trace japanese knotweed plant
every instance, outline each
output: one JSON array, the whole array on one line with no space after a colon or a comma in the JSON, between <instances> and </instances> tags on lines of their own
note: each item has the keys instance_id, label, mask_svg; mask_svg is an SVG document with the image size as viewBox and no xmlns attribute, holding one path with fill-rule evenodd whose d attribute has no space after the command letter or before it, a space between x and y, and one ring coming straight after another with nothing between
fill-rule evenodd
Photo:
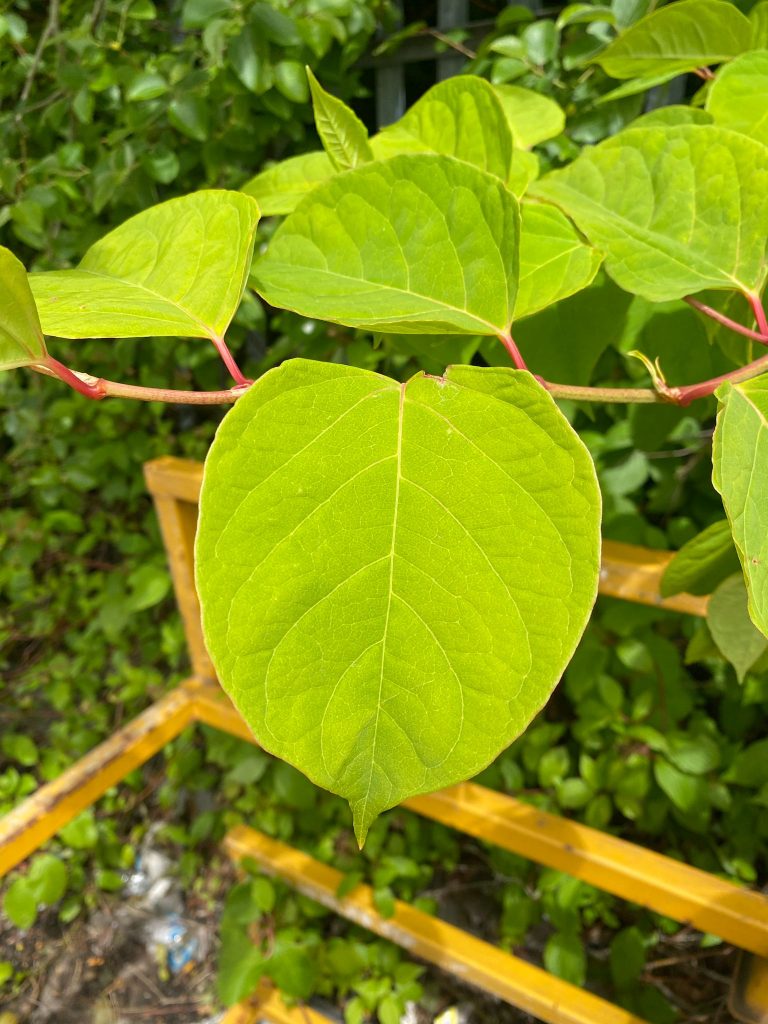
<instances>
[{"instance_id":1,"label":"japanese knotweed plant","mask_svg":"<svg viewBox=\"0 0 768 1024\"><path fill-rule=\"evenodd\" d=\"M768 636L768 373L768 353L719 378L672 387L653 364L651 388L604 389L554 383L529 374L512 336L517 322L589 286L600 265L622 290L656 303L679 299L760 346L768 343L763 305L768 227L768 51L747 52L728 63L707 89L706 107L643 120L537 180L536 156L517 145L533 112L545 121L542 97L463 76L433 87L399 122L371 139L353 113L309 78L324 152L295 158L259 175L242 192L204 191L164 203L134 217L96 243L74 270L31 274L5 249L1 259L0 364L55 375L90 397L120 396L155 400L235 403L219 429L205 465L196 553L205 638L223 686L263 746L350 802L360 843L377 814L408 797L472 777L527 727L563 673L590 616L599 575L600 495L590 456L555 400L685 404L716 392L720 405L714 448L714 480L728 515L724 541L739 553L753 624ZM438 376L421 372L403 382L347 365L290 359L252 383L240 372L223 339L248 282L269 305L365 331L408 336L409 352L430 334L494 338L509 352L511 367L451 366ZM203 394L137 387L70 371L46 351L45 338L177 336L207 338L218 347L235 381L231 390ZM251 256L260 209L287 217L253 264ZM682 560L667 585L679 589L691 578ZM723 529L704 555L723 559ZM563 126L556 107L547 113L555 135Z\"/></svg>"}]
</instances>

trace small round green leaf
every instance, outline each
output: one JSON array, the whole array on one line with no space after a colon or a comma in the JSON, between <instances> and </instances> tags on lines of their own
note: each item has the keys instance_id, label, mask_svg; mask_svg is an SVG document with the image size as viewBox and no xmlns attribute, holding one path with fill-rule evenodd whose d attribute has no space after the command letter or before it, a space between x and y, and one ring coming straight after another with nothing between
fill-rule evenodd
<instances>
[{"instance_id":1,"label":"small round green leaf","mask_svg":"<svg viewBox=\"0 0 768 1024\"><path fill-rule=\"evenodd\" d=\"M45 333L56 337L75 338L172 336L195 337L221 336L225 332L241 300L250 266L259 211L255 200L236 191L206 190L164 202L133 217L92 245L76 269L35 274L29 277Z\"/></svg>"},{"instance_id":2,"label":"small round green leaf","mask_svg":"<svg viewBox=\"0 0 768 1024\"><path fill-rule=\"evenodd\" d=\"M37 918L37 902L32 887L26 878L18 877L10 884L3 897L3 911L10 921L17 927L21 929L26 929L32 926Z\"/></svg>"},{"instance_id":3,"label":"small round green leaf","mask_svg":"<svg viewBox=\"0 0 768 1024\"><path fill-rule=\"evenodd\" d=\"M262 377L225 417L206 461L196 548L197 580L207 644L222 684L261 744L324 787L349 799L360 842L378 813L416 793L430 791L476 774L524 729L547 699L571 656L594 602L598 574L600 498L589 454L548 395L527 372L457 367L440 379L421 374L402 385L366 370L294 359Z\"/></svg>"},{"instance_id":4,"label":"small round green leaf","mask_svg":"<svg viewBox=\"0 0 768 1024\"><path fill-rule=\"evenodd\" d=\"M496 334L509 327L517 284L519 216L517 200L497 178L448 156L412 155L369 164L332 179L309 194L275 234L265 255L254 266L252 278L259 293L272 305L296 311L305 316L388 333L437 333Z\"/></svg>"},{"instance_id":5,"label":"small round green leaf","mask_svg":"<svg viewBox=\"0 0 768 1024\"><path fill-rule=\"evenodd\" d=\"M62 860L52 854L43 853L37 855L32 862L27 878L38 904L51 905L59 901L67 888L68 874L66 866Z\"/></svg>"}]
</instances>

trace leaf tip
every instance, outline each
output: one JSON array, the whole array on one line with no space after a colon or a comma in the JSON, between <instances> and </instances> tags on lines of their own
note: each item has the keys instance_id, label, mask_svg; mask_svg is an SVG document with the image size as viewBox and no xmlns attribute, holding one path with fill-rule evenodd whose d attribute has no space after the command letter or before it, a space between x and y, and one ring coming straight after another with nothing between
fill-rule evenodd
<instances>
[{"instance_id":1,"label":"leaf tip","mask_svg":"<svg viewBox=\"0 0 768 1024\"><path fill-rule=\"evenodd\" d=\"M353 815L353 828L356 841L360 850L363 849L370 827L378 814L371 814L365 807L365 803L359 804L350 804Z\"/></svg>"}]
</instances>

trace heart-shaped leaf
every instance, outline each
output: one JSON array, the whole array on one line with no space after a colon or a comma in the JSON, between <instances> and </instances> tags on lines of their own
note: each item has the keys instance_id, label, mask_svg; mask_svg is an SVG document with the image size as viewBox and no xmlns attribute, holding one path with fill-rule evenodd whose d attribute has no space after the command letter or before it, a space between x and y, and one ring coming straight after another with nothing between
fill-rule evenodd
<instances>
[{"instance_id":1,"label":"heart-shaped leaf","mask_svg":"<svg viewBox=\"0 0 768 1024\"><path fill-rule=\"evenodd\" d=\"M519 217L517 201L498 179L460 161L445 157L414 155L368 164L339 176L314 190L276 232L265 255L254 265L252 281L268 303L306 316L389 333L443 333L496 334L509 327L517 283Z\"/></svg>"},{"instance_id":2,"label":"heart-shaped leaf","mask_svg":"<svg viewBox=\"0 0 768 1024\"><path fill-rule=\"evenodd\" d=\"M713 443L713 484L722 497L747 585L751 620L768 637L768 374L736 385L724 384L717 392L720 403Z\"/></svg>"},{"instance_id":3,"label":"heart-shaped leaf","mask_svg":"<svg viewBox=\"0 0 768 1024\"><path fill-rule=\"evenodd\" d=\"M708 93L707 108L717 124L745 134L768 145L768 51L762 50L744 54L720 70Z\"/></svg>"},{"instance_id":4,"label":"heart-shaped leaf","mask_svg":"<svg viewBox=\"0 0 768 1024\"><path fill-rule=\"evenodd\" d=\"M734 5L723 0L681 0L653 12L631 26L595 58L609 76L620 79L655 75L667 71L681 72L726 61L749 49L752 44L752 28L748 18Z\"/></svg>"},{"instance_id":5,"label":"heart-shaped leaf","mask_svg":"<svg viewBox=\"0 0 768 1024\"><path fill-rule=\"evenodd\" d=\"M441 379L419 374L405 385L357 368L294 359L262 377L225 417L206 461L196 548L197 575L206 641L220 679L260 743L307 774L312 780L349 800L360 842L378 813L411 795L451 784L477 773L520 733L543 705L572 654L594 602L598 574L600 497L590 456L546 392L526 372L458 367Z\"/></svg>"},{"instance_id":6,"label":"heart-shaped leaf","mask_svg":"<svg viewBox=\"0 0 768 1024\"><path fill-rule=\"evenodd\" d=\"M569 220L555 207L523 202L521 209L520 272L515 310L515 321L521 320L588 286L594 278L603 258L594 248L584 244Z\"/></svg>"},{"instance_id":7,"label":"heart-shaped leaf","mask_svg":"<svg viewBox=\"0 0 768 1024\"><path fill-rule=\"evenodd\" d=\"M134 216L93 245L76 269L30 275L30 281L45 333L56 337L76 338L173 336L222 338L240 302L250 267L259 212L255 200L238 192L209 190L170 200Z\"/></svg>"},{"instance_id":8,"label":"heart-shaped leaf","mask_svg":"<svg viewBox=\"0 0 768 1024\"><path fill-rule=\"evenodd\" d=\"M383 159L405 153L431 153L451 156L476 166L506 181L513 158L513 139L503 107L493 87L482 79L468 75L458 75L434 86L418 100L398 122L382 130L370 141L376 159Z\"/></svg>"},{"instance_id":9,"label":"heart-shaped leaf","mask_svg":"<svg viewBox=\"0 0 768 1024\"><path fill-rule=\"evenodd\" d=\"M312 98L316 127L324 148L336 170L350 169L369 161L373 158L369 143L367 130L355 113L344 102L323 89L311 70L307 67L307 72Z\"/></svg>"},{"instance_id":10,"label":"heart-shaped leaf","mask_svg":"<svg viewBox=\"0 0 768 1024\"><path fill-rule=\"evenodd\" d=\"M308 153L289 158L271 167L252 178L243 186L242 191L257 200L262 216L282 215L290 213L306 195L320 184L332 177L337 173L328 155L324 151Z\"/></svg>"},{"instance_id":11,"label":"heart-shaped leaf","mask_svg":"<svg viewBox=\"0 0 768 1024\"><path fill-rule=\"evenodd\" d=\"M605 256L606 270L622 288L656 302L674 299L709 288L759 292L766 276L765 241L768 230L768 147L730 131L706 124L630 129L584 152L574 163L543 178L532 187L529 194L558 204Z\"/></svg>"},{"instance_id":12,"label":"heart-shaped leaf","mask_svg":"<svg viewBox=\"0 0 768 1024\"><path fill-rule=\"evenodd\" d=\"M39 318L24 266L8 249L0 246L0 370L32 365L44 360L47 354Z\"/></svg>"}]
</instances>

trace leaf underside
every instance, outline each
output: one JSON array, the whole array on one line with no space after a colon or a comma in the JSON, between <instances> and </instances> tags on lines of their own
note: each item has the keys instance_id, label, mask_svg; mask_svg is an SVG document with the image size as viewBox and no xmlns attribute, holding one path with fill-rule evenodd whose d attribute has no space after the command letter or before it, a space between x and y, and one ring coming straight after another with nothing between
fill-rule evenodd
<instances>
[{"instance_id":1,"label":"leaf underside","mask_svg":"<svg viewBox=\"0 0 768 1024\"><path fill-rule=\"evenodd\" d=\"M768 147L731 131L707 125L682 125L669 128L657 127L630 129L587 151L564 170L551 173L531 187L531 195L553 202L568 214L596 248L605 253L605 269L622 288L653 301L674 300L705 289L759 290L765 279L765 239L768 232Z\"/></svg>"},{"instance_id":2,"label":"leaf underside","mask_svg":"<svg viewBox=\"0 0 768 1024\"><path fill-rule=\"evenodd\" d=\"M272 305L315 318L389 333L497 334L511 324L518 268L519 216L517 200L496 178L458 160L425 154L399 157L366 165L332 179L312 192L285 221L273 238L265 255L254 265L252 278L259 293Z\"/></svg>"},{"instance_id":3,"label":"leaf underside","mask_svg":"<svg viewBox=\"0 0 768 1024\"><path fill-rule=\"evenodd\" d=\"M420 374L404 385L357 368L292 360L262 377L224 419L206 462L196 549L197 580L207 644L221 681L260 743L351 804L360 842L378 813L411 795L440 788L476 774L524 729L549 696L585 627L597 591L600 495L588 453L549 397L526 372L458 367L441 379Z\"/></svg>"},{"instance_id":4,"label":"leaf underside","mask_svg":"<svg viewBox=\"0 0 768 1024\"><path fill-rule=\"evenodd\" d=\"M76 269L30 275L30 282L39 310L44 332L55 337L72 338L177 336L192 337L222 337L240 302L250 266L259 211L255 200L238 192L219 190L205 190L162 203L134 216L92 246Z\"/></svg>"},{"instance_id":5,"label":"leaf underside","mask_svg":"<svg viewBox=\"0 0 768 1024\"><path fill-rule=\"evenodd\" d=\"M768 374L734 386L726 385L718 391L720 406L713 442L713 484L722 497L747 585L750 617L760 631L768 637Z\"/></svg>"}]
</instances>

